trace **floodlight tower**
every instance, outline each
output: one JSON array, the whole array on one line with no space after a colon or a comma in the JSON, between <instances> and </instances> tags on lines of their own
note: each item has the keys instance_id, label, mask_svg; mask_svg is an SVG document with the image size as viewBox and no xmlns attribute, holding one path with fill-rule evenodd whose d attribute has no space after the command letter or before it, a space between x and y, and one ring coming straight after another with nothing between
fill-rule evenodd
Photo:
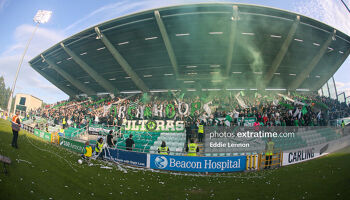
<instances>
[{"instance_id":1,"label":"floodlight tower","mask_svg":"<svg viewBox=\"0 0 350 200\"><path fill-rule=\"evenodd\" d=\"M51 17L52 13L52 11L42 10L38 10L36 14L33 19L33 20L36 24L35 28L29 40L26 45L25 49L20 60L15 77L10 93L7 110L10 115L11 111L12 101L12 96L14 92L19 72L24 59L26 53L30 44L31 40L32 40L35 33L38 28L39 24L43 24L48 22Z\"/></svg>"}]
</instances>

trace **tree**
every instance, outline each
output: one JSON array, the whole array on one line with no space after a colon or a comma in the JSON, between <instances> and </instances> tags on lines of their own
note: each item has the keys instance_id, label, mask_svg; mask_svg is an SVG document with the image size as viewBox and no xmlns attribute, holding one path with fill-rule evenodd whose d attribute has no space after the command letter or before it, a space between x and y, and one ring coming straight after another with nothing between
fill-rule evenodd
<instances>
[{"instance_id":1,"label":"tree","mask_svg":"<svg viewBox=\"0 0 350 200\"><path fill-rule=\"evenodd\" d=\"M4 78L2 75L0 78L0 108L4 109L5 110L7 109L8 99L9 101L10 91L11 91L10 87L6 87L5 83Z\"/></svg>"}]
</instances>

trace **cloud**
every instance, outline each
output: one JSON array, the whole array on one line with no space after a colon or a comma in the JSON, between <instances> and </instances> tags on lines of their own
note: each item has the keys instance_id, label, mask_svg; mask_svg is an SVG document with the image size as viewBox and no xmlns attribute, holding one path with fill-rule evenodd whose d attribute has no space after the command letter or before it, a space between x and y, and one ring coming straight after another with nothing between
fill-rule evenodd
<instances>
[{"instance_id":1,"label":"cloud","mask_svg":"<svg viewBox=\"0 0 350 200\"><path fill-rule=\"evenodd\" d=\"M349 90L350 92L350 82L342 82L336 81L335 83L337 88L338 94L344 91Z\"/></svg>"},{"instance_id":2,"label":"cloud","mask_svg":"<svg viewBox=\"0 0 350 200\"><path fill-rule=\"evenodd\" d=\"M134 12L142 10L146 10L153 7L163 5L168 5L169 3L170 2L156 0L151 2L150 0L131 2L132 1L123 0L125 1L120 1L116 3L110 4L99 8L73 23L66 28L65 27L64 32L71 32L69 31L78 29L81 30L89 27L95 24L97 24L103 22L112 18L120 17L121 16L130 13L130 11Z\"/></svg>"},{"instance_id":3,"label":"cloud","mask_svg":"<svg viewBox=\"0 0 350 200\"><path fill-rule=\"evenodd\" d=\"M349 35L350 35L350 25L349 21L350 17L350 13L348 12L344 6L340 1L330 0L310 0L308 1L304 1L300 2L295 5L295 11L302 14L316 19L330 25L343 32Z\"/></svg>"},{"instance_id":4,"label":"cloud","mask_svg":"<svg viewBox=\"0 0 350 200\"><path fill-rule=\"evenodd\" d=\"M116 3L109 4L101 7L95 10L87 15L76 21L64 29L64 33L69 33L71 34L82 30L92 26L114 18L120 17L129 14L151 9L156 8L168 6L184 4L188 4L208 2L214 2L209 0L175 0L171 1L157 0L147 0L137 1L123 0ZM233 2L228 0L217 0L215 2Z\"/></svg>"},{"instance_id":5,"label":"cloud","mask_svg":"<svg viewBox=\"0 0 350 200\"><path fill-rule=\"evenodd\" d=\"M29 66L28 61L46 49L65 38L65 35L60 33L60 31L39 27L30 45L23 62L17 81L15 93L21 92L22 93L28 93L33 95L46 101L48 99L52 99L50 104L63 98L67 98L67 96ZM17 27L13 35L15 42L4 51L0 56L0 67L1 65L0 75L4 76L6 85L8 86L12 86L14 80L18 65L24 51L25 46L34 30L35 26L24 24Z\"/></svg>"},{"instance_id":6,"label":"cloud","mask_svg":"<svg viewBox=\"0 0 350 200\"><path fill-rule=\"evenodd\" d=\"M48 29L40 27L39 27L36 32L30 44L30 46L26 55L30 57L34 57L40 53L44 50L50 47L65 38L65 35L60 31ZM2 56L11 55L22 54L27 43L35 28L35 26L26 24L25 24L18 26L15 30L14 35L15 43L13 44L9 47L1 54Z\"/></svg>"},{"instance_id":7,"label":"cloud","mask_svg":"<svg viewBox=\"0 0 350 200\"><path fill-rule=\"evenodd\" d=\"M337 80L335 83L337 88L341 88L345 86L345 83L341 82L337 82Z\"/></svg>"},{"instance_id":8,"label":"cloud","mask_svg":"<svg viewBox=\"0 0 350 200\"><path fill-rule=\"evenodd\" d=\"M7 0L0 0L0 12L7 6L9 1Z\"/></svg>"}]
</instances>

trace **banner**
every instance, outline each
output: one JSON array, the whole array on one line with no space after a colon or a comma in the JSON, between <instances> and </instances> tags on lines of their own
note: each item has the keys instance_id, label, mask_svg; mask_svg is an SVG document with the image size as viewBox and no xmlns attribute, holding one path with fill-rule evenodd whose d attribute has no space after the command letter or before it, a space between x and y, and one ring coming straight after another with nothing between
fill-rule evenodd
<instances>
[{"instance_id":1,"label":"banner","mask_svg":"<svg viewBox=\"0 0 350 200\"><path fill-rule=\"evenodd\" d=\"M164 120L125 120L122 125L125 125L125 130L128 131L138 131L157 132L183 132L184 130L184 121Z\"/></svg>"},{"instance_id":2,"label":"banner","mask_svg":"<svg viewBox=\"0 0 350 200\"><path fill-rule=\"evenodd\" d=\"M88 132L89 134L94 135L99 135L100 131L104 130L103 129L103 128L99 126L95 126L91 125L90 127L89 125Z\"/></svg>"},{"instance_id":3,"label":"banner","mask_svg":"<svg viewBox=\"0 0 350 200\"><path fill-rule=\"evenodd\" d=\"M293 150L288 150L283 152L283 161L282 165L284 166L287 165L294 164L302 162L316 158L321 156L327 154L327 153L329 149L329 144L327 143L318 145L315 146L307 147L299 149Z\"/></svg>"},{"instance_id":4,"label":"banner","mask_svg":"<svg viewBox=\"0 0 350 200\"><path fill-rule=\"evenodd\" d=\"M43 139L46 141L52 142L51 141L51 134L47 132L37 129L34 129L34 135Z\"/></svg>"},{"instance_id":5,"label":"banner","mask_svg":"<svg viewBox=\"0 0 350 200\"><path fill-rule=\"evenodd\" d=\"M246 168L246 156L226 157L202 157L180 156L176 156L162 155L150 154L150 168L155 169L174 171L198 172L225 172L244 171Z\"/></svg>"},{"instance_id":6,"label":"banner","mask_svg":"<svg viewBox=\"0 0 350 200\"><path fill-rule=\"evenodd\" d=\"M105 135L109 133L109 131L115 129L112 127L103 127L99 125L90 125L88 129L88 133L91 135L102 135L106 134Z\"/></svg>"},{"instance_id":7,"label":"banner","mask_svg":"<svg viewBox=\"0 0 350 200\"><path fill-rule=\"evenodd\" d=\"M350 117L346 117L348 118L343 118L337 119L337 126L341 126L342 122L343 120L344 122L346 127L349 123L350 125Z\"/></svg>"},{"instance_id":8,"label":"banner","mask_svg":"<svg viewBox=\"0 0 350 200\"><path fill-rule=\"evenodd\" d=\"M84 152L84 143L72 140L62 137L60 137L60 145L67 149L75 152L82 153Z\"/></svg>"},{"instance_id":9,"label":"banner","mask_svg":"<svg viewBox=\"0 0 350 200\"><path fill-rule=\"evenodd\" d=\"M113 149L109 148L107 152L106 150L106 158L109 159L119 162L140 167L146 167L147 163L147 155L146 153L142 153L130 151L123 150L117 149Z\"/></svg>"},{"instance_id":10,"label":"banner","mask_svg":"<svg viewBox=\"0 0 350 200\"><path fill-rule=\"evenodd\" d=\"M253 126L254 122L256 122L257 118L256 120L256 117L247 117L243 119L243 125L246 126ZM238 122L242 123L242 117L239 117L238 120Z\"/></svg>"}]
</instances>

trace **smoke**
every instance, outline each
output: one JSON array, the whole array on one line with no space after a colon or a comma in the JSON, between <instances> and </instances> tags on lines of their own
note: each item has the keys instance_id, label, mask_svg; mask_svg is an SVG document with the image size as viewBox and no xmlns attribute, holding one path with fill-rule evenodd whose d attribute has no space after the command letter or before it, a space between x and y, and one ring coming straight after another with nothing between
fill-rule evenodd
<instances>
[{"instance_id":1,"label":"smoke","mask_svg":"<svg viewBox=\"0 0 350 200\"><path fill-rule=\"evenodd\" d=\"M246 46L246 47L249 53L248 54L249 58L250 57L251 62L249 66L251 71L257 74L253 74L253 76L252 76L254 80L251 79L250 81L254 81L255 85L255 88L257 88L261 86L263 82L262 83L262 79L263 75L257 73L262 73L263 69L264 62L260 51L255 47L251 44L249 45Z\"/></svg>"}]
</instances>

